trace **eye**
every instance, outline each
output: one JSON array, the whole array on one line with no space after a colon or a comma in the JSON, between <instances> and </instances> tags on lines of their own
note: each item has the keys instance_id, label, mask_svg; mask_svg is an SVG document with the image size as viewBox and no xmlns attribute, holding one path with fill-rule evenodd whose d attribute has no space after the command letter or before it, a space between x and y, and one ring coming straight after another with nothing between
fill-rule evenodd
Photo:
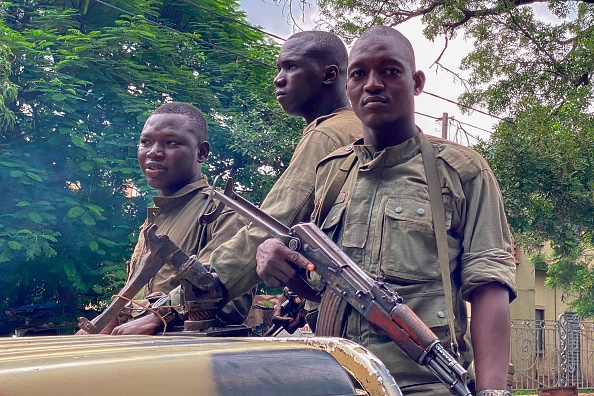
<instances>
[{"instance_id":1,"label":"eye","mask_svg":"<svg viewBox=\"0 0 594 396\"><path fill-rule=\"evenodd\" d=\"M385 69L384 73L387 75L396 75L400 73L400 70L398 68L394 67L389 67Z\"/></svg>"},{"instance_id":2,"label":"eye","mask_svg":"<svg viewBox=\"0 0 594 396\"><path fill-rule=\"evenodd\" d=\"M288 70L293 70L297 68L297 65L293 64L289 64L288 66Z\"/></svg>"},{"instance_id":3,"label":"eye","mask_svg":"<svg viewBox=\"0 0 594 396\"><path fill-rule=\"evenodd\" d=\"M363 77L364 76L364 72L362 70L356 69L352 71L351 71L349 75L350 78L353 79L359 79Z\"/></svg>"},{"instance_id":4,"label":"eye","mask_svg":"<svg viewBox=\"0 0 594 396\"><path fill-rule=\"evenodd\" d=\"M149 144L149 140L145 138L140 138L139 143L139 145L145 145Z\"/></svg>"},{"instance_id":5,"label":"eye","mask_svg":"<svg viewBox=\"0 0 594 396\"><path fill-rule=\"evenodd\" d=\"M180 144L178 141L173 140L169 140L165 143L169 146L176 146Z\"/></svg>"}]
</instances>

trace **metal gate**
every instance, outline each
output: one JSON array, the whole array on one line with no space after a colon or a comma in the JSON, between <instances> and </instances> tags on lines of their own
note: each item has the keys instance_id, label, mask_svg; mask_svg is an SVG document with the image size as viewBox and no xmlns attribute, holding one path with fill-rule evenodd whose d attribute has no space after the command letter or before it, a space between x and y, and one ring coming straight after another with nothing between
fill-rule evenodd
<instances>
[{"instance_id":1,"label":"metal gate","mask_svg":"<svg viewBox=\"0 0 594 396\"><path fill-rule=\"evenodd\" d=\"M513 320L511 328L511 359L515 369L514 380L512 386L513 390L533 390L552 387L575 386L579 389L594 389L594 322L585 322L580 320L577 314L567 313L559 316L558 320L554 321L538 320Z\"/></svg>"}]
</instances>

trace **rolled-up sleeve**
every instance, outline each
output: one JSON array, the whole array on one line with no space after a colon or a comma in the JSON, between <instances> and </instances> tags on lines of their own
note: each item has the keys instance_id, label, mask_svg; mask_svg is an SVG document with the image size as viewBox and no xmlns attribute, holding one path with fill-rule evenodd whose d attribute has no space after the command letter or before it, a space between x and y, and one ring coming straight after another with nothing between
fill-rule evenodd
<instances>
[{"instance_id":1,"label":"rolled-up sleeve","mask_svg":"<svg viewBox=\"0 0 594 396\"><path fill-rule=\"evenodd\" d=\"M500 191L493 173L488 168L483 170L469 181L463 185L465 201L462 211L465 218L462 243L461 268L462 297L467 301L471 292L479 286L493 282L499 282L509 288L510 302L516 297L515 274L516 266L512 251L512 243Z\"/></svg>"}]
</instances>

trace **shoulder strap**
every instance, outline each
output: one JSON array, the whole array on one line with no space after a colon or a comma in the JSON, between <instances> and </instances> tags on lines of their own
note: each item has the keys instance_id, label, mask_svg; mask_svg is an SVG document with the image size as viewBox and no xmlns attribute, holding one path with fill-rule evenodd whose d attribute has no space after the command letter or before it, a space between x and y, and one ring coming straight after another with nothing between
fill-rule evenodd
<instances>
[{"instance_id":1,"label":"shoulder strap","mask_svg":"<svg viewBox=\"0 0 594 396\"><path fill-rule=\"evenodd\" d=\"M322 199L320 210L318 212L315 219L315 223L319 225L324 221L335 202L347 178L357 159L358 158L353 150L344 161L331 183Z\"/></svg>"},{"instance_id":2,"label":"shoulder strap","mask_svg":"<svg viewBox=\"0 0 594 396\"><path fill-rule=\"evenodd\" d=\"M435 231L440 269L443 285L447 309L450 318L449 325L452 352L457 356L458 354L458 347L455 333L452 288L450 277L447 237L447 232L445 220L445 212L436 161L432 146L427 137L423 134L422 139L422 157L426 174L432 215Z\"/></svg>"}]
</instances>

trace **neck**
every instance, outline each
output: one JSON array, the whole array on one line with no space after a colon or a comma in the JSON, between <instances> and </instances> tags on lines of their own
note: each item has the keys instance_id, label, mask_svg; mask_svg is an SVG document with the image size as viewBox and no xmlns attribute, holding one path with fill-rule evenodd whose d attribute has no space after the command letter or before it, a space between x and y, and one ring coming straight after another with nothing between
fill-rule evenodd
<instances>
[{"instance_id":1,"label":"neck","mask_svg":"<svg viewBox=\"0 0 594 396\"><path fill-rule=\"evenodd\" d=\"M394 126L382 128L373 128L363 125L363 133L364 143L372 146L375 151L378 152L383 150L388 147L396 146L415 136L420 133L417 127L414 124L403 127Z\"/></svg>"},{"instance_id":2,"label":"neck","mask_svg":"<svg viewBox=\"0 0 594 396\"><path fill-rule=\"evenodd\" d=\"M351 107L345 93L334 93L326 98L324 97L317 101L313 107L307 113L302 115L305 120L308 124L312 122L316 119L322 116L328 115L341 108L349 108Z\"/></svg>"}]
</instances>

